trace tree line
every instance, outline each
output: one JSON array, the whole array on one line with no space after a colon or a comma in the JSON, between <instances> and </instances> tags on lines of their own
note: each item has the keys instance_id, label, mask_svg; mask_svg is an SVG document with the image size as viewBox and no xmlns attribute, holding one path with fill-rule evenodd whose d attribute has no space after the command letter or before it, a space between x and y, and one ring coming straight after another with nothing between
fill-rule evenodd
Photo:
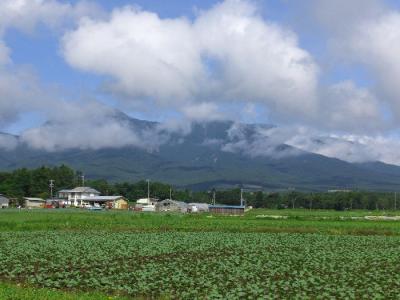
<instances>
[{"instance_id":1,"label":"tree line","mask_svg":"<svg viewBox=\"0 0 400 300\"><path fill-rule=\"evenodd\" d=\"M244 191L243 196L246 204L258 208L282 209L293 208L348 210L355 209L382 210L399 208L395 194L391 192L354 191L342 192L303 192L294 190L282 192L248 191ZM0 193L18 201L25 197L39 197L45 199L51 198L49 183L50 179L55 180L54 197L57 190L68 189L78 186L82 186L82 173L74 170L64 164L60 166L50 167L43 166L35 169L22 168L9 172L0 172ZM157 182L150 182L150 196L161 199L168 199L172 193L172 199L189 202L213 203L213 198L219 204L240 205L241 189L237 188L226 190L193 191L186 189L178 189L168 184ZM121 195L133 202L140 198L147 198L147 182L143 180L136 182L111 182L101 179L99 180L86 180L84 185L92 187L100 191L102 195Z\"/></svg>"}]
</instances>

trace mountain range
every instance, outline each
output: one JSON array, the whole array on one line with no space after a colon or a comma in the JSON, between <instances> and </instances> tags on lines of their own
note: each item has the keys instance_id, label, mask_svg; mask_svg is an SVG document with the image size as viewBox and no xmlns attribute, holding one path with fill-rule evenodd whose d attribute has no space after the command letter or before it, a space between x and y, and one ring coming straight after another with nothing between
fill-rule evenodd
<instances>
[{"instance_id":1,"label":"mountain range","mask_svg":"<svg viewBox=\"0 0 400 300\"><path fill-rule=\"evenodd\" d=\"M193 124L190 132L184 135L175 133L169 134L161 127L159 123L134 119L124 115L123 120L136 132L146 132L146 138L143 134L138 137L152 140L155 145L159 139L165 139L150 150L143 147L131 146L96 149L70 149L51 152L32 148L20 142L15 149L0 149L0 170L10 170L22 167L30 168L45 165L56 165L65 164L83 172L87 178L94 179L102 178L113 181L135 181L147 179L169 183L180 188L189 188L194 190L240 186L251 189L282 190L293 188L298 190L319 191L334 189L395 190L400 182L400 167L379 162L352 163L300 150L288 145L274 143L266 137L260 138L258 131L272 129L273 125L238 124L228 121L216 121L203 124Z\"/></svg>"}]
</instances>

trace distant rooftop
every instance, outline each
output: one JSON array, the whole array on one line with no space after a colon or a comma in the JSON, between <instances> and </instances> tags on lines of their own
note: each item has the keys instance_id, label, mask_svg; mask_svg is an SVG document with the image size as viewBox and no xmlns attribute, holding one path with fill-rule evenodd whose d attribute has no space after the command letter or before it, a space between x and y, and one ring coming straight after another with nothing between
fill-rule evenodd
<instances>
[{"instance_id":1,"label":"distant rooftop","mask_svg":"<svg viewBox=\"0 0 400 300\"><path fill-rule=\"evenodd\" d=\"M100 202L115 201L121 199L121 198L124 199L124 197L122 196L93 196L95 197L90 197L83 200L86 201L91 201Z\"/></svg>"},{"instance_id":2,"label":"distant rooftop","mask_svg":"<svg viewBox=\"0 0 400 300\"><path fill-rule=\"evenodd\" d=\"M41 198L29 197L24 197L25 200L34 201L38 201L45 202L45 200Z\"/></svg>"},{"instance_id":3,"label":"distant rooftop","mask_svg":"<svg viewBox=\"0 0 400 300\"><path fill-rule=\"evenodd\" d=\"M60 190L59 193L87 193L100 194L100 192L95 189L94 189L90 187L77 187L73 189L68 189Z\"/></svg>"}]
</instances>

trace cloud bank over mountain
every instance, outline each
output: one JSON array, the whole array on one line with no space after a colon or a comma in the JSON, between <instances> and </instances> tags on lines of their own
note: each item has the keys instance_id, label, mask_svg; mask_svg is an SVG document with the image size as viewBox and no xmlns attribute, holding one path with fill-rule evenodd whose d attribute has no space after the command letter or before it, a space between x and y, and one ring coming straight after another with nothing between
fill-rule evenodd
<instances>
[{"instance_id":1,"label":"cloud bank over mountain","mask_svg":"<svg viewBox=\"0 0 400 300\"><path fill-rule=\"evenodd\" d=\"M400 11L385 1L310 1L304 4L293 4L312 27L318 29L319 42L327 45L322 56L305 37L315 29L303 29L294 22L265 17L264 9L269 10L269 4L244 0L225 0L195 11L194 16L162 16L156 11L147 10L134 5L114 6L110 11L95 2L83 1L74 2L51 0L0 0L0 129L5 131L27 113L40 113L47 123L23 130L18 141L37 149L56 151L73 148L84 149L100 149L106 147L136 146L153 151L169 140L170 134L179 134L184 138L190 129L188 124L230 119L251 121L256 110L258 116L256 121L276 124L278 129L261 130L249 146L246 137L233 139L231 143L220 145L227 151L241 151L246 148L249 155L269 155L276 145L285 144L294 146L299 149L351 161L379 160L400 165L400 159L392 149L400 142L397 138L400 88L396 81L400 74ZM29 66L16 64L6 36L10 29L31 36L45 28L50 31L59 44L59 57L75 72L92 76L98 83L97 91L88 97L92 90L76 98L50 86ZM154 115L157 111L166 122L157 131L137 131L116 116L118 109L128 114ZM10 137L0 139L0 147L10 149L16 146L15 138ZM319 137L325 137L323 143L315 142Z\"/></svg>"}]
</instances>

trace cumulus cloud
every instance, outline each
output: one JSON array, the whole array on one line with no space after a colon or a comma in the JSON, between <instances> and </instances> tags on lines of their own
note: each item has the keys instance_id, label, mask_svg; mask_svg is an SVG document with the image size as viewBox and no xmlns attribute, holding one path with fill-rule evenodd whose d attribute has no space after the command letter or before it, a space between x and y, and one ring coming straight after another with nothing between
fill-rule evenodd
<instances>
[{"instance_id":1,"label":"cumulus cloud","mask_svg":"<svg viewBox=\"0 0 400 300\"><path fill-rule=\"evenodd\" d=\"M236 0L228 0L200 13L192 22L184 18L162 19L156 14L131 7L114 10L108 20L85 19L76 30L71 31L64 36L62 50L68 63L78 69L98 74L111 76L112 82L108 84L112 90L129 97L129 101L146 101L150 98L163 105L187 112L197 102L203 103L207 99L214 101L257 101L268 104L274 115L307 115L315 109L318 68L309 53L299 47L296 35L292 31L282 28L277 24L267 22L259 15L255 6L248 1ZM200 108L210 107L210 104L199 104Z\"/></svg>"}]
</instances>

